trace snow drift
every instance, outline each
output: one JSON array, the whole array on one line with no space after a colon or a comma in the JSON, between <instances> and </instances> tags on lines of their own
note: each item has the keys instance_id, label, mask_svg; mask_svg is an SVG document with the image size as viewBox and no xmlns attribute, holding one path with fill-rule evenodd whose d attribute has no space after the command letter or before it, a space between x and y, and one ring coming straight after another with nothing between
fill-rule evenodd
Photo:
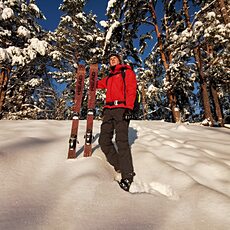
<instances>
[{"instance_id":1,"label":"snow drift","mask_svg":"<svg viewBox=\"0 0 230 230\"><path fill-rule=\"evenodd\" d=\"M129 193L123 191L115 180L115 173L106 160L98 145L98 138L100 130L100 121L96 121L94 127L95 140L93 144L93 157L83 158L81 145L84 143L85 121L80 121L78 159L67 160L68 141L71 127L71 121L52 121L48 120L34 121L11 121L1 120L0 157L0 179L1 183L0 196L0 229L8 230L17 229L34 229L71 229L85 230L98 229L103 230L114 229L119 230L129 229L166 230L170 229L183 230L207 229L224 230L228 229L230 225L230 146L229 142L230 130L225 128L211 128L194 125L179 125L170 123L153 121L132 121L130 127L130 142L135 170L137 175Z\"/></svg>"}]
</instances>

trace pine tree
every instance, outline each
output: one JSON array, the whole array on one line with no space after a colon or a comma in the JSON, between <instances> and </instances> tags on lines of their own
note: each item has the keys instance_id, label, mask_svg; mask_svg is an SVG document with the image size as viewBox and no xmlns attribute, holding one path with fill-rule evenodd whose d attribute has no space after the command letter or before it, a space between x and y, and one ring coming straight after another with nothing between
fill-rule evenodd
<instances>
[{"instance_id":1,"label":"pine tree","mask_svg":"<svg viewBox=\"0 0 230 230\"><path fill-rule=\"evenodd\" d=\"M200 62L202 65L203 78L205 79L207 90L210 89L209 94L207 91L206 101L208 101L209 105L206 102L204 105L209 107L210 113L215 115L214 116L218 121L219 125L223 126L223 118L219 101L219 96L221 92L225 87L228 80L228 68L230 59L229 52L229 26L225 22L218 4L219 2L207 1L201 3L201 10L197 13L195 22L193 26L194 36L199 47L199 55L196 55L200 58ZM214 125L213 120L211 120L211 125ZM207 112L206 115L207 120Z\"/></svg>"},{"instance_id":2,"label":"pine tree","mask_svg":"<svg viewBox=\"0 0 230 230\"><path fill-rule=\"evenodd\" d=\"M47 58L47 54L49 49L49 45L46 39L47 34L42 30L41 26L37 23L37 19L44 19L44 16L41 12L34 1L8 1L4 0L0 2L0 19L1 23L0 28L0 41L1 45L0 52L0 62L3 68L7 69L9 78L7 84L6 91L1 94L1 101L5 101L1 111L3 117L11 119L32 118L37 118L37 114L41 109L35 104L34 97L36 93L35 88L38 86L46 83L43 78L45 69L44 68Z\"/></svg>"},{"instance_id":3,"label":"pine tree","mask_svg":"<svg viewBox=\"0 0 230 230\"><path fill-rule=\"evenodd\" d=\"M74 90L75 73L79 62L83 60L88 64L91 63L95 63L99 62L102 51L103 35L97 27L97 23L96 16L91 13L87 14L84 12L85 0L64 0L59 9L63 12L59 25L55 31L53 41L57 51L59 58L56 63L57 71L54 73L57 77L57 81L60 82L64 81L67 84L65 89L63 92L63 98L66 102L67 107L73 98ZM84 95L86 96L86 92Z\"/></svg>"},{"instance_id":4,"label":"pine tree","mask_svg":"<svg viewBox=\"0 0 230 230\"><path fill-rule=\"evenodd\" d=\"M79 60L84 60L88 63L97 62L100 52L101 54L100 45L101 35L99 30L96 26L97 22L96 20L96 16L91 13L87 14L84 12L85 0L67 0L60 6L60 10L65 14L62 17L57 29L55 31L57 46L59 50L64 57L63 58L69 66L75 67Z\"/></svg>"}]
</instances>

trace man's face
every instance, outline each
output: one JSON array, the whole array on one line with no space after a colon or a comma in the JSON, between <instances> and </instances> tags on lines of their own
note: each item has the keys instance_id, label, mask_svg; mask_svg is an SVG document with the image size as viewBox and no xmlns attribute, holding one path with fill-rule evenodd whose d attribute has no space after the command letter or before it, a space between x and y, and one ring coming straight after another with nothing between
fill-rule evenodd
<instances>
[{"instance_id":1,"label":"man's face","mask_svg":"<svg viewBox=\"0 0 230 230\"><path fill-rule=\"evenodd\" d=\"M110 66L115 66L120 63L119 58L116 56L111 56L109 60Z\"/></svg>"}]
</instances>

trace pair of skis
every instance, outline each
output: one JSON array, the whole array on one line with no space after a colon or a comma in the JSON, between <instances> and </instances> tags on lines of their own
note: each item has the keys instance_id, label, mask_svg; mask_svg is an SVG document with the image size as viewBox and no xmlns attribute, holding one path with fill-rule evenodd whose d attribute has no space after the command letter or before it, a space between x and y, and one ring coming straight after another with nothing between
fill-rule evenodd
<instances>
[{"instance_id":1,"label":"pair of skis","mask_svg":"<svg viewBox=\"0 0 230 230\"><path fill-rule=\"evenodd\" d=\"M78 137L77 139L79 125L80 113L82 101L83 92L84 88L85 77L86 73L85 66L80 64L77 71L76 78L76 85L74 103L74 110L72 124L71 132L69 142L68 158L76 158L76 148L78 141ZM88 107L87 114L86 129L84 149L84 157L87 157L92 155L92 144L93 134L92 136L93 128L93 124L94 114L96 95L96 86L98 74L98 65L96 64L91 64L90 67L89 79L88 100Z\"/></svg>"}]
</instances>

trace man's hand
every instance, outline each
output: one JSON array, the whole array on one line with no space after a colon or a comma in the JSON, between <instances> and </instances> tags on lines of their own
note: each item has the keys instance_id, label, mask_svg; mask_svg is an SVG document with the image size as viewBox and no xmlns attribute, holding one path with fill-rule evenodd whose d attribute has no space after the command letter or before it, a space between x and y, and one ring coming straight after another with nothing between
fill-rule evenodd
<instances>
[{"instance_id":1,"label":"man's hand","mask_svg":"<svg viewBox=\"0 0 230 230\"><path fill-rule=\"evenodd\" d=\"M132 119L133 119L133 114L131 109L126 109L123 116L125 118L123 119L128 121Z\"/></svg>"}]
</instances>

